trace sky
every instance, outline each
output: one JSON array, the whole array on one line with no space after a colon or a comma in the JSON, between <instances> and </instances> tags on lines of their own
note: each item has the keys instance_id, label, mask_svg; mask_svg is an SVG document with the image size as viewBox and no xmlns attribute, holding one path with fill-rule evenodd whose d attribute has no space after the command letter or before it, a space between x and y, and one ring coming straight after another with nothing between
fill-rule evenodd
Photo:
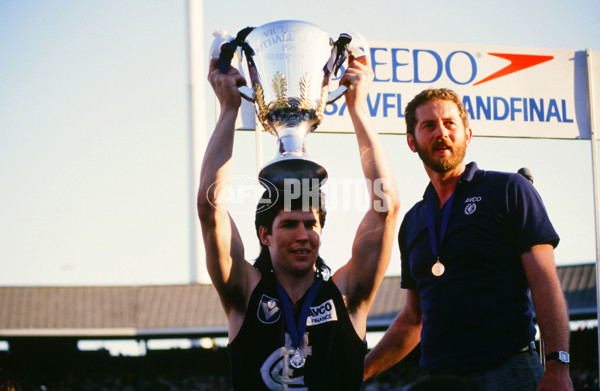
<instances>
[{"instance_id":1,"label":"sky","mask_svg":"<svg viewBox=\"0 0 600 391\"><path fill-rule=\"evenodd\" d=\"M234 33L247 26L258 26L275 20L296 19L315 23L334 36L353 29L372 41L452 43L600 51L600 2L589 0L563 1L509 1L490 3L475 1L350 1L342 2L205 1L194 24L194 41L189 38L188 2L183 0L36 0L0 0L0 243L0 286L172 284L208 281L203 270L202 248L194 207L197 164L215 121L214 95L205 81L208 50L216 27ZM557 264L595 262L595 246L590 146L587 140L508 139L475 136L466 157L487 169L514 171L524 166L529 167L562 241L556 252ZM322 256L335 269L348 259L351 240L361 215L360 191L350 187L360 170L354 135L310 134L310 151L330 172L329 216L323 235ZM420 198L428 181L418 158L407 149L403 135L384 135L384 140L398 180L403 213ZM242 181L256 174L255 133L237 132L234 166ZM253 230L252 211L242 203L234 216L245 240L247 259L257 256L258 246ZM269 160L276 140L267 134L262 139L262 160ZM399 258L395 248L388 272L391 276L399 274ZM202 56L190 55L190 41L200 49ZM200 131L191 137L192 117ZM197 100L189 98L193 89Z\"/></svg>"}]
</instances>

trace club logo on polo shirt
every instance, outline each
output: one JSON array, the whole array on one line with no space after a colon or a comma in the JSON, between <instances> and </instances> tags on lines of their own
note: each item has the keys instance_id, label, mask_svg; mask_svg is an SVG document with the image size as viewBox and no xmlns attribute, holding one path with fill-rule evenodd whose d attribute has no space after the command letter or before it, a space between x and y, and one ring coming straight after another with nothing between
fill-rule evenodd
<instances>
[{"instance_id":1,"label":"club logo on polo shirt","mask_svg":"<svg viewBox=\"0 0 600 391\"><path fill-rule=\"evenodd\" d=\"M470 215L474 213L475 212L477 208L477 204L476 203L481 201L483 197L479 196L474 196L476 197L472 197L466 198L465 202L466 206L464 210L465 215Z\"/></svg>"},{"instance_id":2,"label":"club logo on polo shirt","mask_svg":"<svg viewBox=\"0 0 600 391\"><path fill-rule=\"evenodd\" d=\"M260 322L267 324L272 324L278 321L281 315L281 309L280 304L278 299L270 297L264 294L263 294L260 300L257 311L257 316Z\"/></svg>"}]
</instances>

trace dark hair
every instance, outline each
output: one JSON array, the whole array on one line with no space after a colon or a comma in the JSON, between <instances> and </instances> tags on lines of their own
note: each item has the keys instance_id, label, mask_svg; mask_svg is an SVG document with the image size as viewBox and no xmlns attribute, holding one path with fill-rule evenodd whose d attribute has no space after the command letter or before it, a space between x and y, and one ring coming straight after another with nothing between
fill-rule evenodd
<instances>
[{"instance_id":1,"label":"dark hair","mask_svg":"<svg viewBox=\"0 0 600 391\"><path fill-rule=\"evenodd\" d=\"M321 227L325 225L326 212L324 195L321 190L311 192L310 196L304 192L299 196L293 196L280 189L269 188L264 192L256 207L255 222L255 227L257 236L260 241L259 228L262 226L266 228L269 235L272 231L273 223L280 211L285 210L289 211L296 210L316 210ZM254 267L263 273L267 273L271 272L273 268L269 250L267 246L260 242L261 248L260 252L254 263ZM316 267L318 272L323 268L330 269L324 262L322 258L318 255L316 263Z\"/></svg>"},{"instance_id":2,"label":"dark hair","mask_svg":"<svg viewBox=\"0 0 600 391\"><path fill-rule=\"evenodd\" d=\"M458 108L459 112L464 128L468 128L468 113L465 109L461 99L460 98L457 93L452 90L445 88L434 89L433 87L422 91L413 98L407 105L405 109L405 115L406 129L407 133L414 136L415 128L417 124L416 109L423 104L437 100L442 100L454 102Z\"/></svg>"}]
</instances>

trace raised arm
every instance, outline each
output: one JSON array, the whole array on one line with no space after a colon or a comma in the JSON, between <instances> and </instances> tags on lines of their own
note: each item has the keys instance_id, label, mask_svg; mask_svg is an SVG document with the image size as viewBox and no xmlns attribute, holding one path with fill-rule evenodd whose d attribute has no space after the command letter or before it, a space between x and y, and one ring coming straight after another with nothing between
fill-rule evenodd
<instances>
[{"instance_id":1,"label":"raised arm","mask_svg":"<svg viewBox=\"0 0 600 391\"><path fill-rule=\"evenodd\" d=\"M215 186L215 184L226 184L231 175L232 157L235 123L241 100L237 87L245 83L243 77L232 67L226 76L216 68L216 60L211 60L208 79L220 102L220 115L213 133L208 143L202 164L200 182L197 201L199 215L205 247L207 268L211 279L218 293L229 320L230 339L234 337L239 329L251 289L258 280L259 273L244 259L244 248L238 231L226 208L227 186Z\"/></svg>"},{"instance_id":2,"label":"raised arm","mask_svg":"<svg viewBox=\"0 0 600 391\"><path fill-rule=\"evenodd\" d=\"M366 321L369 309L388 266L394 241L396 221L399 207L399 201L397 188L388 158L379 135L371 124L367 102L368 91L373 77L373 72L365 57L355 59L350 58L351 64L340 81L347 85L346 102L357 138L362 168L368 187L370 198L370 207L359 226L353 243L351 259L334 274L334 281L346 299L348 310L356 331L363 337L366 333Z\"/></svg>"},{"instance_id":3,"label":"raised arm","mask_svg":"<svg viewBox=\"0 0 600 391\"><path fill-rule=\"evenodd\" d=\"M521 255L523 265L530 287L534 304L536 316L539 325L542 338L545 345L545 351L548 353L556 351L569 351L569 334L568 315L566 303L556 272L553 251L553 247L549 244L542 244L533 247L527 252ZM569 366L553 360L546 363L546 372L537 390L574 390L569 373Z\"/></svg>"}]
</instances>

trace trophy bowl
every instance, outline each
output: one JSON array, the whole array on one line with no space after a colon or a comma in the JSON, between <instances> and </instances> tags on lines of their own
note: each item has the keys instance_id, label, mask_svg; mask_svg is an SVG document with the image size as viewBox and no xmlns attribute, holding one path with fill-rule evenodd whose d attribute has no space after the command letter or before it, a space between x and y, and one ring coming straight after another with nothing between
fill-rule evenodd
<instances>
[{"instance_id":1,"label":"trophy bowl","mask_svg":"<svg viewBox=\"0 0 600 391\"><path fill-rule=\"evenodd\" d=\"M330 38L329 34L314 24L292 20L284 20L269 23L256 28L248 28L241 31L229 50L229 62L238 45L246 58L247 70L251 87L239 87L242 96L253 103L257 118L265 130L277 137L277 150L276 157L265 165L258 174L262 184L265 180L279 188L283 188L286 179L291 178L321 185L327 180L327 171L322 165L310 158L306 150L306 137L317 128L322 121L326 105L341 97L346 90L346 86L340 86L334 91L329 91L330 78L338 71L348 54L348 45L352 38L347 34L341 34L337 42ZM225 50L221 48L221 58L226 57Z\"/></svg>"}]
</instances>

